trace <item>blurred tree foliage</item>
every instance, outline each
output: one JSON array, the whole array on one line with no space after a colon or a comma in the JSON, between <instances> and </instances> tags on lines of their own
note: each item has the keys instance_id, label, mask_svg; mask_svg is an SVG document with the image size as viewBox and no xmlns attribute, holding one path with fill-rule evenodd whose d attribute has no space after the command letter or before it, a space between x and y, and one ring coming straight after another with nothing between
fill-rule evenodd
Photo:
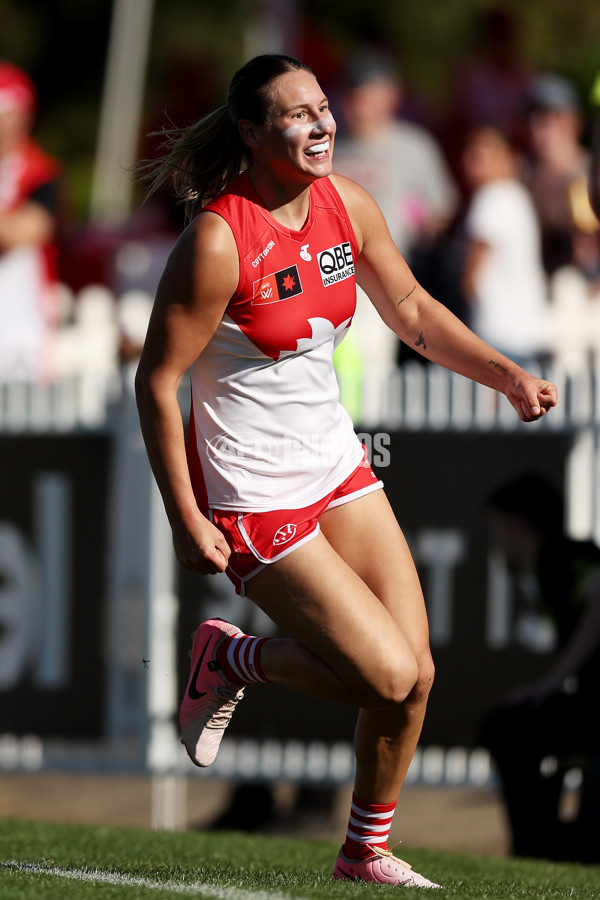
<instances>
[{"instance_id":1,"label":"blurred tree foliage","mask_svg":"<svg viewBox=\"0 0 600 900\"><path fill-rule=\"evenodd\" d=\"M97 136L112 1L101 0L0 0L0 56L26 68L35 79L39 93L38 136L46 148L64 161L73 217L85 219ZM290 33L289 53L306 52L318 75L327 55L331 73L364 40L386 46L396 58L410 92L435 116L443 114L448 87L458 64L475 51L473 26L477 12L498 4L485 0L376 0L295 0L275 0L282 8L289 4L298 14L298 27ZM155 0L144 110L144 133L163 123L167 114L178 126L192 120L223 100L230 74L247 56L249 25L261 27L269 0ZM519 24L521 55L534 69L559 71L575 80L585 101L594 73L600 64L600 4L584 0L505 0L503 6L514 12ZM149 146L141 135L141 154Z\"/></svg>"}]
</instances>

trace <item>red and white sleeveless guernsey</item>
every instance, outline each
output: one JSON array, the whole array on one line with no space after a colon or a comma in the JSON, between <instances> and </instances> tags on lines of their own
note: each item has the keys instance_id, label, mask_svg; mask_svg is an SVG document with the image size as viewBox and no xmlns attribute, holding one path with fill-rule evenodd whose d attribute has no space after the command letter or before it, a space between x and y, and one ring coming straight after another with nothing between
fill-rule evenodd
<instances>
[{"instance_id":1,"label":"red and white sleeveless guernsey","mask_svg":"<svg viewBox=\"0 0 600 900\"><path fill-rule=\"evenodd\" d=\"M213 337L191 368L192 405L188 442L188 462L199 508L247 511L300 508L316 502L338 486L362 462L363 450L348 415L341 405L331 354L350 326L356 303L354 268L357 250L355 236L341 199L328 177L311 184L309 216L301 231L292 231L277 222L263 206L245 172L221 195L203 209L219 214L230 225L237 244L240 264L239 284Z\"/></svg>"}]
</instances>

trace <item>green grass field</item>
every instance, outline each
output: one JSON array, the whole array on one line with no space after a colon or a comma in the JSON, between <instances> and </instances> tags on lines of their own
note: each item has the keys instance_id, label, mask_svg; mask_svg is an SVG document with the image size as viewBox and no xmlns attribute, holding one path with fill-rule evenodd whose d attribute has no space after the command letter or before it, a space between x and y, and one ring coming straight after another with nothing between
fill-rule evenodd
<instances>
[{"instance_id":1,"label":"green grass field","mask_svg":"<svg viewBox=\"0 0 600 900\"><path fill-rule=\"evenodd\" d=\"M338 846L323 842L254 836L233 832L163 833L141 830L75 826L0 820L0 898L14 900L76 900L83 898L121 898L129 900L178 898L184 896L222 900L274 900L376 896L392 896L409 889L331 881L330 873ZM541 861L495 859L422 850L403 849L400 855L406 856L416 869L444 886L443 896L470 898L600 898L600 867L548 863Z\"/></svg>"}]
</instances>

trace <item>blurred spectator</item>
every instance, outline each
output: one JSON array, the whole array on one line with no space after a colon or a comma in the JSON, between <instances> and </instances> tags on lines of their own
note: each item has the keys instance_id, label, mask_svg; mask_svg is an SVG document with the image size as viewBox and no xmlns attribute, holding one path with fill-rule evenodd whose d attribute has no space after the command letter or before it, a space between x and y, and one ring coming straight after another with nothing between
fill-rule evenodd
<instances>
[{"instance_id":1,"label":"blurred spectator","mask_svg":"<svg viewBox=\"0 0 600 900\"><path fill-rule=\"evenodd\" d=\"M56 242L59 164L39 147L32 137L36 100L34 87L29 77L16 66L0 61L0 380L44 380L51 375L52 336L57 326L59 317L56 264Z\"/></svg>"},{"instance_id":2,"label":"blurred spectator","mask_svg":"<svg viewBox=\"0 0 600 900\"><path fill-rule=\"evenodd\" d=\"M341 93L341 121L334 151L334 171L351 178L368 190L378 203L386 219L394 242L410 264L430 246L440 230L453 217L458 201L458 194L440 149L432 136L422 127L398 118L403 99L403 87L399 75L385 55L373 50L357 54L346 68ZM336 364L341 383L342 401L347 404L343 391L355 397L358 383L362 386L362 406L358 410L354 401L351 414L363 424L373 424L382 417L382 389L398 359L398 340L383 323L363 292L359 288L356 314L350 336L337 351ZM402 357L410 355L423 360L417 353L402 346Z\"/></svg>"},{"instance_id":3,"label":"blurred spectator","mask_svg":"<svg viewBox=\"0 0 600 900\"><path fill-rule=\"evenodd\" d=\"M347 67L342 87L341 102L342 121L335 145L334 170L357 181L370 192L382 209L395 243L410 264L413 249L439 232L450 220L457 208L458 194L441 151L433 137L422 127L398 117L402 107L403 89L399 75L385 56L373 51L357 55Z\"/></svg>"},{"instance_id":4,"label":"blurred spectator","mask_svg":"<svg viewBox=\"0 0 600 900\"><path fill-rule=\"evenodd\" d=\"M542 332L546 308L546 281L541 259L539 225L530 194L517 178L518 158L508 139L497 129L489 127L476 127L468 135L462 156L465 178L472 191L464 225L467 239L467 246L464 276L464 295L472 305L471 327L482 338L522 365L531 367L542 347Z\"/></svg>"},{"instance_id":5,"label":"blurred spectator","mask_svg":"<svg viewBox=\"0 0 600 900\"><path fill-rule=\"evenodd\" d=\"M580 102L575 86L567 79L555 74L541 74L532 79L527 95L528 159L524 167L523 179L531 191L541 224L543 262L547 273L551 275L560 268L577 262L574 244L576 217L581 207L581 197L585 194L589 167L589 154L580 142L583 124Z\"/></svg>"},{"instance_id":6,"label":"blurred spectator","mask_svg":"<svg viewBox=\"0 0 600 900\"><path fill-rule=\"evenodd\" d=\"M526 92L531 76L531 67L522 57L522 49L520 43L520 22L516 12L500 5L481 10L473 19L474 51L459 67L453 80L449 100L450 109L447 126L447 139L448 151L460 177L460 141L467 130L478 125L492 125L509 135L511 139L518 140L522 130L522 114Z\"/></svg>"},{"instance_id":7,"label":"blurred spectator","mask_svg":"<svg viewBox=\"0 0 600 900\"><path fill-rule=\"evenodd\" d=\"M587 277L592 291L597 294L600 288L600 70L596 76L590 95L590 101L596 112L592 127L591 152L588 172L587 185L582 181L577 183L580 198L579 209L582 210L581 222L578 228L577 206L576 211L575 255L577 264Z\"/></svg>"},{"instance_id":8,"label":"blurred spectator","mask_svg":"<svg viewBox=\"0 0 600 900\"><path fill-rule=\"evenodd\" d=\"M572 182L569 192L569 197L573 222L572 227L572 264L583 276L586 292L590 295L597 293L600 283L600 223L591 205L588 187L588 177L581 176Z\"/></svg>"},{"instance_id":9,"label":"blurred spectator","mask_svg":"<svg viewBox=\"0 0 600 900\"><path fill-rule=\"evenodd\" d=\"M557 646L544 676L514 689L487 717L483 725L482 740L497 764L512 835L514 855L600 862L598 795L585 793L578 812L568 824L561 821L560 802L565 771L580 764L588 778L598 777L593 761L600 753L600 737L595 713L600 672L600 549L593 542L570 540L563 532L562 499L553 486L538 475L525 475L497 489L488 500L492 546L503 555L516 584L522 584L530 596L537 597L538 612L549 618L555 629Z\"/></svg>"},{"instance_id":10,"label":"blurred spectator","mask_svg":"<svg viewBox=\"0 0 600 900\"><path fill-rule=\"evenodd\" d=\"M550 316L546 335L553 358L558 365L568 372L583 372L600 352L600 223L590 201L594 199L592 174L593 164L590 155L580 142L582 119L578 96L574 86L564 78L545 74L532 82L528 115L531 151L523 178L531 187L541 221L545 268L550 276Z\"/></svg>"},{"instance_id":11,"label":"blurred spectator","mask_svg":"<svg viewBox=\"0 0 600 900\"><path fill-rule=\"evenodd\" d=\"M595 119L593 128L592 145L592 155L590 163L589 178L589 196L592 207L596 216L600 221L600 69L595 79L590 96L591 102L596 111Z\"/></svg>"}]
</instances>

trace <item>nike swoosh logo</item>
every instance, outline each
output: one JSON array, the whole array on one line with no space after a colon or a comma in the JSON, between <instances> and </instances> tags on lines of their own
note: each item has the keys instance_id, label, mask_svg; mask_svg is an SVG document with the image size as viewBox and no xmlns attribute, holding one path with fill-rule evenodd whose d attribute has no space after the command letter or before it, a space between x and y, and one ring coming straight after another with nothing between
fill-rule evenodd
<instances>
[{"instance_id":1,"label":"nike swoosh logo","mask_svg":"<svg viewBox=\"0 0 600 900\"><path fill-rule=\"evenodd\" d=\"M188 697L193 700L199 699L206 695L207 692L198 692L196 688L196 683L204 657L212 637L209 637L203 649L198 661L188 688Z\"/></svg>"},{"instance_id":2,"label":"nike swoosh logo","mask_svg":"<svg viewBox=\"0 0 600 900\"><path fill-rule=\"evenodd\" d=\"M345 878L353 882L362 880L360 878L356 878L351 875L347 872L342 869L338 864L336 871L341 874Z\"/></svg>"}]
</instances>

